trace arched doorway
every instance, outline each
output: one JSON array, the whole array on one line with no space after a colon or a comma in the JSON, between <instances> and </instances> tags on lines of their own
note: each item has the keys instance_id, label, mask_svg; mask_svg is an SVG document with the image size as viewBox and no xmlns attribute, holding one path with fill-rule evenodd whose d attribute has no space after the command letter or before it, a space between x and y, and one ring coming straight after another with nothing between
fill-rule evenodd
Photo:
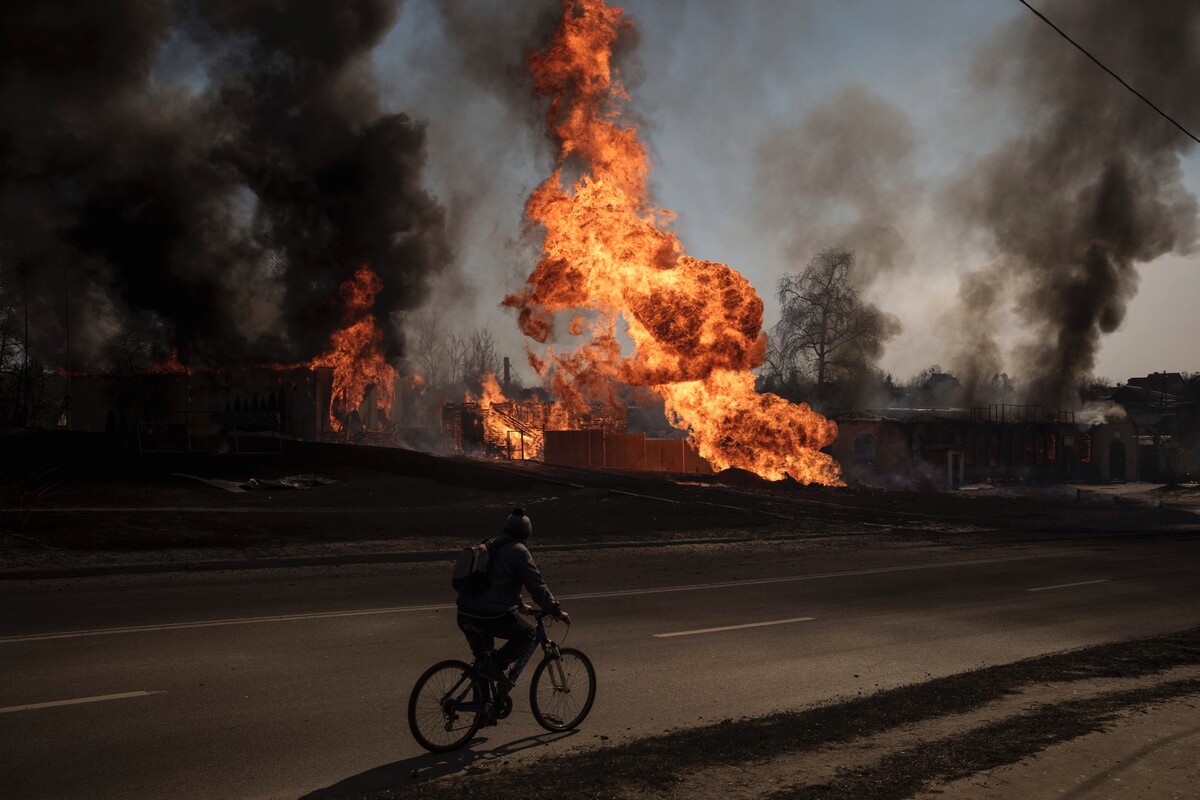
<instances>
[{"instance_id":1,"label":"arched doorway","mask_svg":"<svg viewBox=\"0 0 1200 800\"><path fill-rule=\"evenodd\" d=\"M1109 450L1109 476L1110 480L1119 481L1126 481L1126 456L1124 443L1118 440L1112 443Z\"/></svg>"}]
</instances>

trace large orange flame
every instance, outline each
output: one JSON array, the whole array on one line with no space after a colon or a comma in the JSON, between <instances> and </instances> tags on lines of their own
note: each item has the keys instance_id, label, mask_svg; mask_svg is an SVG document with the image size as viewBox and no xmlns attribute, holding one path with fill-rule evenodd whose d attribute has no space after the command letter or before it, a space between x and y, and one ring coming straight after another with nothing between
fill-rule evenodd
<instances>
[{"instance_id":1,"label":"large orange flame","mask_svg":"<svg viewBox=\"0 0 1200 800\"><path fill-rule=\"evenodd\" d=\"M372 310L376 296L382 288L381 279L366 265L361 265L353 279L343 282L340 292L345 306L346 327L335 331L326 352L312 361L310 367L324 366L333 368L333 382L329 412L331 427L336 431L342 430L344 419L361 405L369 387L374 384L376 404L385 419L391 411L397 374L385 357L382 332L377 326Z\"/></svg>"},{"instance_id":2,"label":"large orange flame","mask_svg":"<svg viewBox=\"0 0 1200 800\"><path fill-rule=\"evenodd\" d=\"M506 402L507 400L495 374L487 371L481 378L481 393L478 401L482 408L489 408L492 404ZM466 402L476 402L472 392L467 391L465 398Z\"/></svg>"},{"instance_id":3,"label":"large orange flame","mask_svg":"<svg viewBox=\"0 0 1200 800\"><path fill-rule=\"evenodd\" d=\"M688 432L698 451L717 469L740 467L772 480L789 476L803 483L840 484L838 463L819 450L835 440L837 426L803 404L794 405L774 395L756 393L750 370L762 364L766 346L762 301L746 279L727 265L690 258L669 225L674 216L648 202L649 160L633 126L624 122L623 107L628 97L611 66L614 43L632 25L620 9L598 0L562 0L563 16L547 50L528 57L537 92L552 98L547 125L558 147L556 171L529 196L526 215L545 230L543 255L524 290L505 298L505 305L518 309L522 332L542 344L550 338L557 312L573 311L568 333L588 336L572 353L530 354L530 363L541 375L552 373L554 390L569 404L612 397L614 382L651 388L662 396L673 424ZM563 183L565 170L581 171L568 188ZM633 342L632 355L620 345L622 332Z\"/></svg>"}]
</instances>

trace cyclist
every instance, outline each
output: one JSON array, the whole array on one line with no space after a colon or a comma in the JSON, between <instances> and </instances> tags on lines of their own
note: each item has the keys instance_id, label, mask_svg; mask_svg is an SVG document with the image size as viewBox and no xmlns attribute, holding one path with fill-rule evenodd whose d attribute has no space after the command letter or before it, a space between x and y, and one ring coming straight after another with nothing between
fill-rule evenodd
<instances>
[{"instance_id":1,"label":"cyclist","mask_svg":"<svg viewBox=\"0 0 1200 800\"><path fill-rule=\"evenodd\" d=\"M570 624L570 618L555 599L541 575L526 544L532 533L532 525L523 508L517 507L505 521L502 534L492 541L489 571L491 580L489 588L477 595L469 596L460 593L457 600L457 623L467 640L473 654L481 663L483 676L500 684L511 685L503 670L523 654L533 641L536 627L520 612L527 608L521 597L522 588L527 589L533 599L545 611ZM494 647L494 636L508 640L489 657L487 652Z\"/></svg>"}]
</instances>

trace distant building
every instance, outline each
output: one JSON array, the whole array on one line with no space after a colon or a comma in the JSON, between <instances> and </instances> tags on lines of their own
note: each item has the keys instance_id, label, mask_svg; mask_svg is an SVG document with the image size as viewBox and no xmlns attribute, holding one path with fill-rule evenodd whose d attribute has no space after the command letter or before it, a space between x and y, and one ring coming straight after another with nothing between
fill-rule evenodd
<instances>
[{"instance_id":1,"label":"distant building","mask_svg":"<svg viewBox=\"0 0 1200 800\"><path fill-rule=\"evenodd\" d=\"M1176 397L1183 397L1189 393L1189 385L1180 372L1163 372L1161 373L1152 373L1144 377L1138 377L1130 378L1127 382L1127 386Z\"/></svg>"},{"instance_id":2,"label":"distant building","mask_svg":"<svg viewBox=\"0 0 1200 800\"><path fill-rule=\"evenodd\" d=\"M1126 385L1113 389L1110 399L1124 408L1135 426L1140 456L1142 480L1167 481L1195 478L1200 473L1200 381L1187 381L1178 373L1163 372L1130 379Z\"/></svg>"},{"instance_id":3,"label":"distant building","mask_svg":"<svg viewBox=\"0 0 1200 800\"><path fill-rule=\"evenodd\" d=\"M915 488L955 488L963 483L1008 481L1035 483L1123 481L1139 478L1139 452L1134 425L1129 419L1120 417L1096 423L1078 421L1072 412L1051 413L1039 406L995 405L986 408L962 409L884 409L837 416L839 435L829 452L840 462L845 477L868 484Z\"/></svg>"}]
</instances>

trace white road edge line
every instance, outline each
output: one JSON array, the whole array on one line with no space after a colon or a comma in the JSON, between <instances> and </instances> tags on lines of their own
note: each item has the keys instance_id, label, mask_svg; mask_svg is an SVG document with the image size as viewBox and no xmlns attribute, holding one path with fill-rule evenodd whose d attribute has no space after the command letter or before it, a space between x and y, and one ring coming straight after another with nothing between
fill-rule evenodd
<instances>
[{"instance_id":1,"label":"white road edge line","mask_svg":"<svg viewBox=\"0 0 1200 800\"><path fill-rule=\"evenodd\" d=\"M121 634L267 623L385 614L427 610L443 610L455 607L450 605L437 605L394 607L371 609L364 609L336 612L315 612L306 614L280 615L242 618L233 618L188 622L94 629L55 633L0 637L0 644Z\"/></svg>"},{"instance_id":2,"label":"white road edge line","mask_svg":"<svg viewBox=\"0 0 1200 800\"><path fill-rule=\"evenodd\" d=\"M21 705L0 708L0 714L63 706L102 702L148 696L165 693L164 689L154 691L139 691L79 698Z\"/></svg>"},{"instance_id":3,"label":"white road edge line","mask_svg":"<svg viewBox=\"0 0 1200 800\"><path fill-rule=\"evenodd\" d=\"M653 634L654 638L667 638L728 631L803 622L814 620L813 616L787 619L734 625L667 633Z\"/></svg>"},{"instance_id":4,"label":"white road edge line","mask_svg":"<svg viewBox=\"0 0 1200 800\"><path fill-rule=\"evenodd\" d=\"M1091 585L1102 583L1109 582L1109 579L1099 579L1065 584L1032 588L1027 589L1028 592L1035 592Z\"/></svg>"},{"instance_id":5,"label":"white road edge line","mask_svg":"<svg viewBox=\"0 0 1200 800\"><path fill-rule=\"evenodd\" d=\"M455 609L451 603L340 611L219 619L68 631L53 633L19 635L0 637L0 645L27 642L79 638L97 636L293 621L328 619L332 618ZM559 599L566 600L597 599L741 587L789 582L798 582L922 570L1003 563L1065 556L1017 556L1012 557L854 570L783 577L738 580L722 582L565 595Z\"/></svg>"}]
</instances>

